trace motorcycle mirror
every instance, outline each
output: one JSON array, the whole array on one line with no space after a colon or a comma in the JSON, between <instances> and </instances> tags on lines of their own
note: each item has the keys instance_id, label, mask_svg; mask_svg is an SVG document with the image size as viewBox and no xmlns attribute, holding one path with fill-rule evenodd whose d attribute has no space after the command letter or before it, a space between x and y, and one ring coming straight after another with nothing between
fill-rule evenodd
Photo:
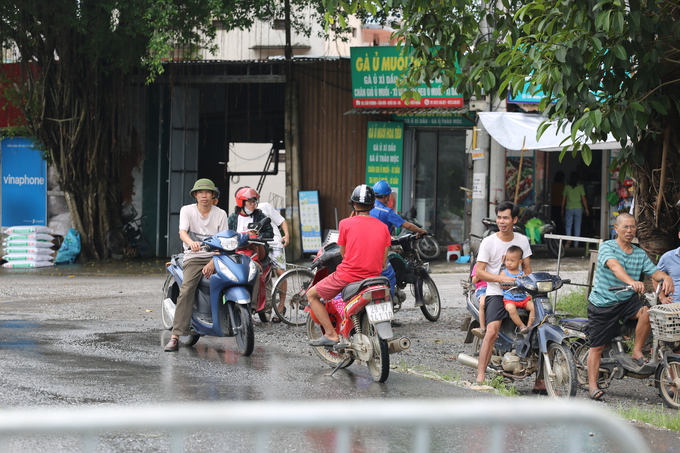
<instances>
[{"instance_id":1,"label":"motorcycle mirror","mask_svg":"<svg viewBox=\"0 0 680 453\"><path fill-rule=\"evenodd\" d=\"M264 226L270 224L271 222L271 218L267 217L265 217L259 222L260 226Z\"/></svg>"}]
</instances>

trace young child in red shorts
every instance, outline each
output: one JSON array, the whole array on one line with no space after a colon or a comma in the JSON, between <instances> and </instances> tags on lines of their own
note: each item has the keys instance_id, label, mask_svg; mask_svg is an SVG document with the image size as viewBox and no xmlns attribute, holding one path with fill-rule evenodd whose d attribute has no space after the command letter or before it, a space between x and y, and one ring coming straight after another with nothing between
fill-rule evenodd
<instances>
[{"instance_id":1,"label":"young child in red shorts","mask_svg":"<svg viewBox=\"0 0 680 453\"><path fill-rule=\"evenodd\" d=\"M326 301L330 301L341 292L344 287L351 283L379 276L387 264L387 251L391 243L391 237L387 226L376 218L370 216L370 211L373 207L375 200L374 190L369 186L362 184L354 189L349 203L352 207L355 215L340 222L338 243L343 260L334 273L323 279L308 291L307 296L311 308L323 329L325 335L316 340L310 341L310 346L321 347L329 347L338 343L339 339L337 333L333 327L322 299Z\"/></svg>"},{"instance_id":2,"label":"young child in red shorts","mask_svg":"<svg viewBox=\"0 0 680 453\"><path fill-rule=\"evenodd\" d=\"M510 317L516 325L520 327L520 333L526 335L530 330L530 326L533 325L534 317L534 306L529 295L523 291L516 289L508 289L503 291L503 300L504 306ZM505 260L505 269L501 270L500 275L504 275L514 277L519 277L525 274L519 269L523 256L523 252L521 248L517 246L512 246L507 249ZM529 313L528 326L523 323L518 314L517 308L525 308Z\"/></svg>"}]
</instances>

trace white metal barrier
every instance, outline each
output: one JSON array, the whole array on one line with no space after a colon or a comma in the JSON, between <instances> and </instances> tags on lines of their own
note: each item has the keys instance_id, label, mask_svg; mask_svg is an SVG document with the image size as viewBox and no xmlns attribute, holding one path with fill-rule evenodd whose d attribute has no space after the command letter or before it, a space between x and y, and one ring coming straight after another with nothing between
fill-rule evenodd
<instances>
[{"instance_id":1,"label":"white metal barrier","mask_svg":"<svg viewBox=\"0 0 680 453\"><path fill-rule=\"evenodd\" d=\"M642 436L634 429L618 418L589 403L574 401L499 399L490 400L380 400L311 402L237 402L180 404L149 407L82 407L74 409L43 408L26 410L4 409L0 410L0 442L7 435L63 434L74 433L83 435L83 452L96 451L97 435L118 431L139 431L152 429L172 432L172 452L181 452L184 448L184 437L187 430L226 429L241 429L256 432L255 452L267 452L271 430L281 428L332 429L336 431L335 451L339 453L350 452L353 427L414 429L413 451L419 453L430 452L430 432L433 428L463 425L487 426L491 428L490 452L502 452L506 450L504 443L505 428L520 423L523 428L533 425L558 425L568 433L569 445L559 445L559 451L580 452L584 450L581 440L583 428L601 433L622 452L643 453L650 451Z\"/></svg>"}]
</instances>

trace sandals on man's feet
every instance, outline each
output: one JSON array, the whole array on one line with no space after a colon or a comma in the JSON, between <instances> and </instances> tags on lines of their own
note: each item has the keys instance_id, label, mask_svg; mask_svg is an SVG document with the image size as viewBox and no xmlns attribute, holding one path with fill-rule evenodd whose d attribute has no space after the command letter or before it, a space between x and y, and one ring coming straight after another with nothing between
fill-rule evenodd
<instances>
[{"instance_id":1,"label":"sandals on man's feet","mask_svg":"<svg viewBox=\"0 0 680 453\"><path fill-rule=\"evenodd\" d=\"M484 339L486 331L486 329L478 327L471 330L471 333L476 337L482 340Z\"/></svg>"},{"instance_id":2,"label":"sandals on man's feet","mask_svg":"<svg viewBox=\"0 0 680 453\"><path fill-rule=\"evenodd\" d=\"M590 399L596 401L603 401L603 398L605 394L601 389L596 389L591 392L590 393Z\"/></svg>"},{"instance_id":3,"label":"sandals on man's feet","mask_svg":"<svg viewBox=\"0 0 680 453\"><path fill-rule=\"evenodd\" d=\"M636 359L631 359L635 362L641 367L645 365L649 362L649 359L647 357L643 356L640 357Z\"/></svg>"}]
</instances>

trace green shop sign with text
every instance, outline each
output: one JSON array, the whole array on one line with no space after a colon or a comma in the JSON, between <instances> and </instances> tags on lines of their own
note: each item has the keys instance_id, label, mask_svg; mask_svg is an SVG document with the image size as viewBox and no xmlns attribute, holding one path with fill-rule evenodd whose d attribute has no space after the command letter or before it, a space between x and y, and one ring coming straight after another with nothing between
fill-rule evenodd
<instances>
[{"instance_id":1,"label":"green shop sign with text","mask_svg":"<svg viewBox=\"0 0 680 453\"><path fill-rule=\"evenodd\" d=\"M399 206L402 181L403 130L404 122L368 122L367 153L366 182L371 186L381 180L386 180L393 189L395 206Z\"/></svg>"},{"instance_id":2,"label":"green shop sign with text","mask_svg":"<svg viewBox=\"0 0 680 453\"><path fill-rule=\"evenodd\" d=\"M463 107L463 98L451 88L442 93L441 88L442 84L440 80L433 81L430 88L423 84L414 89L421 95L420 101L410 100L408 105L400 98L404 90L397 87L397 82L410 60L407 49L402 46L398 52L397 46L373 46L369 47L351 47L351 69L354 107Z\"/></svg>"},{"instance_id":3,"label":"green shop sign with text","mask_svg":"<svg viewBox=\"0 0 680 453\"><path fill-rule=\"evenodd\" d=\"M421 113L404 115L400 114L392 114L392 121L400 121L409 126L445 126L474 127L476 112L469 112L465 113L450 114L442 113Z\"/></svg>"}]
</instances>

